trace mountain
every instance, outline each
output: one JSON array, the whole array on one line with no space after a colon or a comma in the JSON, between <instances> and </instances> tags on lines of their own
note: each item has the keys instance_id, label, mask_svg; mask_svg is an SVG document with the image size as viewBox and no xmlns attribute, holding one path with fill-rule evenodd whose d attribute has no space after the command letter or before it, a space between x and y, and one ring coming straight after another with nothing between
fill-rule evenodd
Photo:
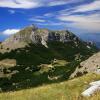
<instances>
[{"instance_id":1,"label":"mountain","mask_svg":"<svg viewBox=\"0 0 100 100\"><path fill-rule=\"evenodd\" d=\"M96 46L100 49L100 42L95 42Z\"/></svg>"},{"instance_id":2,"label":"mountain","mask_svg":"<svg viewBox=\"0 0 100 100\"><path fill-rule=\"evenodd\" d=\"M79 67L80 62L87 59L88 58L96 52L98 51L96 47L93 45L89 43L85 42L81 40L75 35L67 30L55 30L41 29L33 25L32 26L24 28L19 32L13 35L0 44L0 85L1 91L5 91L18 90L25 88L29 88L39 86L43 84L48 84L58 82L60 82L68 79L75 70L78 65Z\"/></svg>"},{"instance_id":3,"label":"mountain","mask_svg":"<svg viewBox=\"0 0 100 100\"><path fill-rule=\"evenodd\" d=\"M91 41L93 43L100 49L100 33L85 33L87 34L83 33L85 34L77 34L77 36L78 36L83 40L89 42Z\"/></svg>"},{"instance_id":4,"label":"mountain","mask_svg":"<svg viewBox=\"0 0 100 100\"><path fill-rule=\"evenodd\" d=\"M35 25L31 25L33 26L27 27L24 29L23 29L19 32L13 35L9 38L4 41L1 45L3 49L3 50L10 49L10 50L24 47L28 45L30 43L37 44L41 44L48 48L48 44L47 46L48 43L53 41L54 42L59 42L64 43L73 42L76 46L76 48L79 44L79 42L84 42L82 41L76 36L71 32L70 32L67 30L52 31L47 29L40 29L35 26ZM2 51L1 49L0 51Z\"/></svg>"},{"instance_id":5,"label":"mountain","mask_svg":"<svg viewBox=\"0 0 100 100\"><path fill-rule=\"evenodd\" d=\"M24 47L30 43L37 44L41 44L45 46L45 47L49 47L47 45L48 42L56 41L64 43L66 42L70 42L72 41L76 43L76 46L79 41L78 37L77 37L73 34L70 32L65 30L59 31L53 31L46 29L39 29L35 26L30 26L32 27L28 27L22 30L16 34L12 36L8 39L3 42L2 45L4 49L8 49L6 48L13 49L20 48Z\"/></svg>"},{"instance_id":6,"label":"mountain","mask_svg":"<svg viewBox=\"0 0 100 100\"><path fill-rule=\"evenodd\" d=\"M37 65L41 63L47 62L47 63L54 59L64 59L71 60L76 58L81 57L80 59L84 59L88 57L90 55L97 51L96 47L95 46L88 43L84 42L81 40L71 32L67 31L69 30L64 30L54 31L46 29L40 29L35 26L35 25L31 25L33 26L27 27L19 32L13 35L9 38L5 40L5 41L1 43L0 47L0 51L1 53L5 53L6 57L1 56L1 59L7 58L16 59L16 60L18 59L17 63L20 64L29 63L27 64ZM20 59L18 58L24 58L22 59L18 60ZM27 60L28 58L29 60L29 61ZM33 59L34 61L34 62L32 61ZM77 56L79 57L76 57Z\"/></svg>"}]
</instances>

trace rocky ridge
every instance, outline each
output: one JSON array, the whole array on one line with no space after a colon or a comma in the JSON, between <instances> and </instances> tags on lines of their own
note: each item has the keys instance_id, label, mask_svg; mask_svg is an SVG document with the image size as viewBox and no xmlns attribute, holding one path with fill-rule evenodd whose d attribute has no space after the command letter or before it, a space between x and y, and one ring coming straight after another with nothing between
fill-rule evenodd
<instances>
[{"instance_id":1,"label":"rocky ridge","mask_svg":"<svg viewBox=\"0 0 100 100\"><path fill-rule=\"evenodd\" d=\"M69 42L74 41L77 46L77 42L79 42L79 40L77 36L76 36L72 33L66 30L53 31L46 29L40 29L33 25L33 26L28 27L13 35L2 43L1 44L1 48L9 49L13 49L25 47L28 43L41 44L45 46L46 47L48 47L47 43L51 41L57 41L65 43L65 42Z\"/></svg>"}]
</instances>

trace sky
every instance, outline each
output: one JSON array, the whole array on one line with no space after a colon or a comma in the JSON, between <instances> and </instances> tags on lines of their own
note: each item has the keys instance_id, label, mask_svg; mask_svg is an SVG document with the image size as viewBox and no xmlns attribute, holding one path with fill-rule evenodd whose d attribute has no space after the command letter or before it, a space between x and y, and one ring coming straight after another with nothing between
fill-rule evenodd
<instances>
[{"instance_id":1,"label":"sky","mask_svg":"<svg viewBox=\"0 0 100 100\"><path fill-rule=\"evenodd\" d=\"M19 31L23 28L32 24L36 24L38 27L42 28L46 28L54 30L63 29L69 30L81 37L87 39L89 38L97 40L99 43L100 41L100 0L0 0L0 41L2 41L7 38L11 35L14 34Z\"/></svg>"}]
</instances>

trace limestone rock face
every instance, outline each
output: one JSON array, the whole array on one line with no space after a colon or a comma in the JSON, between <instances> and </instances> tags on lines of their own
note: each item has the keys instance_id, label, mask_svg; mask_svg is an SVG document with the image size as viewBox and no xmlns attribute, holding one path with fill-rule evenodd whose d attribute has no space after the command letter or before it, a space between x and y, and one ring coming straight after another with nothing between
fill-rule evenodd
<instances>
[{"instance_id":1,"label":"limestone rock face","mask_svg":"<svg viewBox=\"0 0 100 100\"><path fill-rule=\"evenodd\" d=\"M100 52L99 52L95 54L88 59L80 63L80 66L77 67L75 71L71 76L71 78L75 77L76 76L83 75L83 74L91 72L94 73L100 74Z\"/></svg>"},{"instance_id":2,"label":"limestone rock face","mask_svg":"<svg viewBox=\"0 0 100 100\"><path fill-rule=\"evenodd\" d=\"M67 42L74 41L78 39L76 36L71 33L67 31L52 31L45 29L37 29L36 31L32 31L31 35L30 38L31 36L31 41L36 44L41 44L45 46L46 48L47 46L47 42L54 41L64 42L62 43Z\"/></svg>"},{"instance_id":3,"label":"limestone rock face","mask_svg":"<svg viewBox=\"0 0 100 100\"><path fill-rule=\"evenodd\" d=\"M100 52L99 52L95 54L87 60L80 63L80 66L84 67L88 72L95 72L99 70L100 68Z\"/></svg>"},{"instance_id":4,"label":"limestone rock face","mask_svg":"<svg viewBox=\"0 0 100 100\"><path fill-rule=\"evenodd\" d=\"M48 40L49 30L45 29L39 29L35 31L32 31L30 37L30 38L33 43L37 44L41 44L45 46L46 47L47 47L47 43L46 43Z\"/></svg>"},{"instance_id":5,"label":"limestone rock face","mask_svg":"<svg viewBox=\"0 0 100 100\"><path fill-rule=\"evenodd\" d=\"M68 42L73 40L74 42L74 38L77 38L75 35L68 31L53 31L49 34L48 39L50 41L57 41L64 42Z\"/></svg>"}]
</instances>

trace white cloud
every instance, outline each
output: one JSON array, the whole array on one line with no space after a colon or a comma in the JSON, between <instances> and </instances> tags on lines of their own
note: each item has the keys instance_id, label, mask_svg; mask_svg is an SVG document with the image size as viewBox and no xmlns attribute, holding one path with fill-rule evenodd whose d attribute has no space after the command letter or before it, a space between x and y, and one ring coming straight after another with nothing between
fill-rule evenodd
<instances>
[{"instance_id":1,"label":"white cloud","mask_svg":"<svg viewBox=\"0 0 100 100\"><path fill-rule=\"evenodd\" d=\"M68 8L63 10L52 12L54 13L50 12L52 13L48 13L44 14L44 17L53 17L61 15L68 15L72 14L73 8Z\"/></svg>"},{"instance_id":2,"label":"white cloud","mask_svg":"<svg viewBox=\"0 0 100 100\"><path fill-rule=\"evenodd\" d=\"M78 12L84 13L85 14L87 12L95 11L96 10L100 10L100 0L96 0L91 3L83 4L82 4L78 6L73 6L75 7L65 9L63 10L57 11L57 14L64 15L70 15L74 14ZM51 13L52 15L54 14L52 13ZM78 15L78 14L77 13L77 15Z\"/></svg>"},{"instance_id":3,"label":"white cloud","mask_svg":"<svg viewBox=\"0 0 100 100\"><path fill-rule=\"evenodd\" d=\"M98 23L99 22L100 24L100 14L92 14L90 15L66 15L62 16L62 15L57 18L61 20L63 21L67 21L78 22L97 22Z\"/></svg>"},{"instance_id":4,"label":"white cloud","mask_svg":"<svg viewBox=\"0 0 100 100\"><path fill-rule=\"evenodd\" d=\"M91 14L86 14L87 10L88 11L100 10L100 0L96 0L91 3L87 4L83 4L79 6L76 6L71 9L66 9L62 11L62 10L58 12L57 13L55 17L61 22L65 22L65 26L72 27L72 28L80 30L86 32L86 31L91 32L100 32L100 13L97 12L96 14L90 13ZM81 15L76 12L80 12L82 13ZM72 23L67 23L68 21Z\"/></svg>"},{"instance_id":5,"label":"white cloud","mask_svg":"<svg viewBox=\"0 0 100 100\"><path fill-rule=\"evenodd\" d=\"M13 8L22 8L26 9L33 8L40 6L39 2L36 2L36 0L0 0L0 7L4 7Z\"/></svg>"},{"instance_id":6,"label":"white cloud","mask_svg":"<svg viewBox=\"0 0 100 100\"><path fill-rule=\"evenodd\" d=\"M38 25L47 26L54 26L65 25L65 23L61 22L55 22L49 21L46 23L37 23Z\"/></svg>"},{"instance_id":7,"label":"white cloud","mask_svg":"<svg viewBox=\"0 0 100 100\"><path fill-rule=\"evenodd\" d=\"M72 12L83 12L96 10L100 10L100 0L95 0L94 2L87 4L81 5L75 8L76 9Z\"/></svg>"},{"instance_id":8,"label":"white cloud","mask_svg":"<svg viewBox=\"0 0 100 100\"><path fill-rule=\"evenodd\" d=\"M64 0L60 1L54 1L49 3L48 6L54 6L59 5L63 5L67 3L67 1L62 1Z\"/></svg>"},{"instance_id":9,"label":"white cloud","mask_svg":"<svg viewBox=\"0 0 100 100\"><path fill-rule=\"evenodd\" d=\"M3 31L2 34L7 35L11 35L16 33L20 31L20 29L7 29Z\"/></svg>"},{"instance_id":10,"label":"white cloud","mask_svg":"<svg viewBox=\"0 0 100 100\"><path fill-rule=\"evenodd\" d=\"M10 14L14 14L15 12L15 10L8 10L8 11Z\"/></svg>"},{"instance_id":11,"label":"white cloud","mask_svg":"<svg viewBox=\"0 0 100 100\"><path fill-rule=\"evenodd\" d=\"M34 18L30 18L29 21L41 22L46 22L46 20L42 19Z\"/></svg>"},{"instance_id":12,"label":"white cloud","mask_svg":"<svg viewBox=\"0 0 100 100\"><path fill-rule=\"evenodd\" d=\"M100 32L100 23L92 22L86 22L88 23L84 22L83 23L81 22L75 22L77 23L72 23L68 25L84 32L95 33L96 33Z\"/></svg>"},{"instance_id":13,"label":"white cloud","mask_svg":"<svg viewBox=\"0 0 100 100\"><path fill-rule=\"evenodd\" d=\"M75 27L73 28L81 29L83 31L96 32L100 32L100 16L99 18L100 14L93 14L89 15L68 15L62 16L62 15L58 17L57 18L61 21L65 21L66 24L68 20L69 21L73 23L67 24L71 27Z\"/></svg>"},{"instance_id":14,"label":"white cloud","mask_svg":"<svg viewBox=\"0 0 100 100\"><path fill-rule=\"evenodd\" d=\"M71 3L76 3L80 1L78 0L74 1L76 0L53 0L55 1L51 0L47 1L49 0L0 0L0 7L4 7L13 8L20 8L27 9L41 7L45 6L43 7L54 6L61 5Z\"/></svg>"},{"instance_id":15,"label":"white cloud","mask_svg":"<svg viewBox=\"0 0 100 100\"><path fill-rule=\"evenodd\" d=\"M46 17L53 17L54 15L54 13L47 13L43 15Z\"/></svg>"}]
</instances>

